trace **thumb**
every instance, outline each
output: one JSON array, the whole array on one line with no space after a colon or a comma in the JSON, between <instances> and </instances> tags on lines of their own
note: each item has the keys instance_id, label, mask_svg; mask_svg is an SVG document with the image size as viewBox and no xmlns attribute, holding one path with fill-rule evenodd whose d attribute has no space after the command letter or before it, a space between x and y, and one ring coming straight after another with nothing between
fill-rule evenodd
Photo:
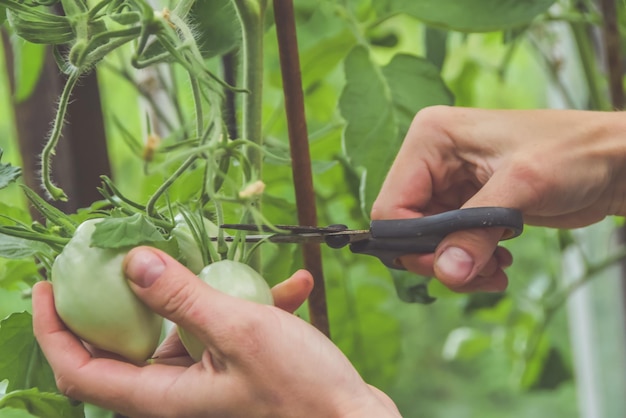
<instances>
[{"instance_id":1,"label":"thumb","mask_svg":"<svg viewBox=\"0 0 626 418\"><path fill-rule=\"evenodd\" d=\"M504 249L498 247L498 243L508 232L505 228L497 227L486 227L455 232L445 237L439 245L435 253L434 270L436 277L447 286L453 289L466 290L491 290L502 291L506 287L507 281L503 271L511 262L511 255ZM521 203L512 188L499 178L492 177L473 197L464 204L462 208L479 207L495 207L518 208Z\"/></svg>"},{"instance_id":2,"label":"thumb","mask_svg":"<svg viewBox=\"0 0 626 418\"><path fill-rule=\"evenodd\" d=\"M132 290L147 306L157 313L181 326L193 334L205 345L212 345L213 336L233 323L241 310L232 308L233 298L212 288L201 280L184 266L162 251L149 247L138 247L131 250L127 255L124 261L124 269Z\"/></svg>"}]
</instances>

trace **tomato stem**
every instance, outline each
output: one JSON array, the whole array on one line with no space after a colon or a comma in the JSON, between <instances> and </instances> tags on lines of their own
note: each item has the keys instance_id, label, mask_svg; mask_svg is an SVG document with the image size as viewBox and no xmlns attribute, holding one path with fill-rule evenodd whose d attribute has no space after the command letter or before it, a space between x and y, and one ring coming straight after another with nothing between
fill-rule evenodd
<instances>
[{"instance_id":1,"label":"tomato stem","mask_svg":"<svg viewBox=\"0 0 626 418\"><path fill-rule=\"evenodd\" d=\"M267 2L263 0L233 0L241 24L243 36L242 49L243 86L249 92L242 98L242 123L241 136L257 144L262 146L262 122L263 66L263 49L264 19ZM262 155L256 147L248 147L246 151L248 159L259 179L262 175ZM261 272L261 264L260 253L256 252L250 262L251 266L257 271ZM259 199L258 205L262 204Z\"/></svg>"},{"instance_id":2,"label":"tomato stem","mask_svg":"<svg viewBox=\"0 0 626 418\"><path fill-rule=\"evenodd\" d=\"M63 190L52 183L51 172L52 157L55 153L55 149L61 136L65 117L71 93L77 82L80 76L79 68L74 68L70 73L68 77L59 100L59 105L56 114L51 133L45 145L41 155L42 179L44 189L48 193L49 197L55 200L67 201L67 196Z\"/></svg>"}]
</instances>

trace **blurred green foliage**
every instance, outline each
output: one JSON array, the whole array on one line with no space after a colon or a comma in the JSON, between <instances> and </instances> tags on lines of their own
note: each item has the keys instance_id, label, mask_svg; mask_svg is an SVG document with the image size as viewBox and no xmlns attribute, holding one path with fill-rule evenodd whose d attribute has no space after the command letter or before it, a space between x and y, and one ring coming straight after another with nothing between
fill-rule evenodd
<instances>
[{"instance_id":1,"label":"blurred green foliage","mask_svg":"<svg viewBox=\"0 0 626 418\"><path fill-rule=\"evenodd\" d=\"M303 84L320 224L345 224L355 228L367 226L368 209L414 113L424 106L441 103L491 108L545 108L552 79L535 42L552 42L544 33L546 22L531 22L554 2L537 0L519 7L520 2L492 0L466 2L450 1L320 1L296 1ZM368 382L389 393L406 417L570 417L578 415L566 316L562 309L550 310L549 300L562 291L559 282L562 242L556 231L528 228L521 238L505 243L517 260L509 270L511 281L508 292L497 295L458 295L427 279L394 277L377 260L323 247L324 268L332 337ZM134 81L120 79L120 56L111 56L97 71L101 89L109 152L116 184L127 197L143 202L164 179L159 171L149 171L128 140L143 142L145 120ZM277 155L289 155L275 28L270 24L265 36L264 125L265 144ZM291 167L283 162L267 158L262 176L267 186L263 209L267 219L280 224L297 224ZM0 259L0 318L29 308L28 290L37 272L33 262ZM303 264L297 247L268 245L263 248L265 276L274 285ZM0 148L5 149L5 159L19 166L7 79L4 73L0 83L0 128ZM1 212L18 214L25 209L23 199L14 185L2 191ZM199 172L191 172L171 190L172 198L183 198L198 189ZM409 287L418 284L438 300L428 305L405 303ZM203 36L208 55L219 54L236 46L240 38L228 35L223 43ZM177 98L189 110L191 99L180 68L173 67L173 80L178 83ZM32 82L31 74L22 70L25 87L18 89L18 100ZM509 40L510 32L494 31L521 27L528 31ZM220 60L213 56L208 64L218 69ZM425 26L424 22L436 23L436 28ZM306 308L297 313L306 317Z\"/></svg>"}]
</instances>

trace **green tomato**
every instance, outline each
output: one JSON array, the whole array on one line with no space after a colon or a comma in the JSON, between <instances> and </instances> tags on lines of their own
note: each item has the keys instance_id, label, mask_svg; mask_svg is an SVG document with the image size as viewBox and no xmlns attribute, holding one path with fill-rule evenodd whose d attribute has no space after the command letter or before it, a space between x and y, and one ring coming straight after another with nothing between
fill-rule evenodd
<instances>
[{"instance_id":1,"label":"green tomato","mask_svg":"<svg viewBox=\"0 0 626 418\"><path fill-rule=\"evenodd\" d=\"M91 236L99 219L84 221L77 229L73 237L54 261L51 274L56 309L60 317L71 331L83 340L100 349L115 353L134 362L142 362L151 356L158 345L161 333L162 318L151 310L137 298L130 288L123 271L122 263L127 251L115 249L104 249L90 246Z\"/></svg>"},{"instance_id":2,"label":"green tomato","mask_svg":"<svg viewBox=\"0 0 626 418\"><path fill-rule=\"evenodd\" d=\"M249 266L240 262L229 260L221 260L205 267L197 276L212 287L231 296L262 304L273 305L274 301L272 295L271 290L264 278L257 272ZM205 346L199 341L189 332L178 326L178 334L183 344L192 358L197 362L201 359Z\"/></svg>"}]
</instances>

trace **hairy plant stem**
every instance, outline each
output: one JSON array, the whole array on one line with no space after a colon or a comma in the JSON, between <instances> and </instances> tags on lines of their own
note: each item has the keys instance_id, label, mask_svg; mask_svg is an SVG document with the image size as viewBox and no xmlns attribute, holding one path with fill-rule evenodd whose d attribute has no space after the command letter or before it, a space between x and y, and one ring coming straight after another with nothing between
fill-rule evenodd
<instances>
[{"instance_id":1,"label":"hairy plant stem","mask_svg":"<svg viewBox=\"0 0 626 418\"><path fill-rule=\"evenodd\" d=\"M266 4L264 0L233 0L242 25L243 39L243 58L242 62L243 70L243 87L249 92L243 97L242 128L241 137L262 145L262 97L263 75L263 26ZM260 177L262 162L262 155L257 149L251 148L246 151L254 168L258 170Z\"/></svg>"},{"instance_id":2,"label":"hairy plant stem","mask_svg":"<svg viewBox=\"0 0 626 418\"><path fill-rule=\"evenodd\" d=\"M180 165L177 169L157 190L151 197L146 205L146 212L151 216L156 216L156 205L158 200L165 192L197 159L198 155L197 154L191 156Z\"/></svg>"},{"instance_id":3,"label":"hairy plant stem","mask_svg":"<svg viewBox=\"0 0 626 418\"><path fill-rule=\"evenodd\" d=\"M242 59L243 87L247 91L242 100L242 122L241 137L249 140L259 145L263 144L262 132L263 52L264 19L266 6L266 0L233 0L234 5L241 23L243 36L242 47ZM246 153L249 161L258 179L262 177L262 153L255 147L248 147ZM261 260L260 251L256 251L250 259L250 265L259 272L261 271ZM261 200L259 199L256 206L260 210Z\"/></svg>"},{"instance_id":4,"label":"hairy plant stem","mask_svg":"<svg viewBox=\"0 0 626 418\"><path fill-rule=\"evenodd\" d=\"M201 137L203 130L203 121L202 98L199 83L197 79L191 74L189 74L190 82L192 90L196 117L196 136Z\"/></svg>"},{"instance_id":5,"label":"hairy plant stem","mask_svg":"<svg viewBox=\"0 0 626 418\"><path fill-rule=\"evenodd\" d=\"M59 101L59 105L50 135L41 155L42 177L43 187L52 199L56 200L67 201L67 196L62 189L53 184L51 177L51 161L52 157L55 153L56 146L61 136L65 117L71 93L81 75L80 71L76 67L69 75L63 90Z\"/></svg>"}]
</instances>

